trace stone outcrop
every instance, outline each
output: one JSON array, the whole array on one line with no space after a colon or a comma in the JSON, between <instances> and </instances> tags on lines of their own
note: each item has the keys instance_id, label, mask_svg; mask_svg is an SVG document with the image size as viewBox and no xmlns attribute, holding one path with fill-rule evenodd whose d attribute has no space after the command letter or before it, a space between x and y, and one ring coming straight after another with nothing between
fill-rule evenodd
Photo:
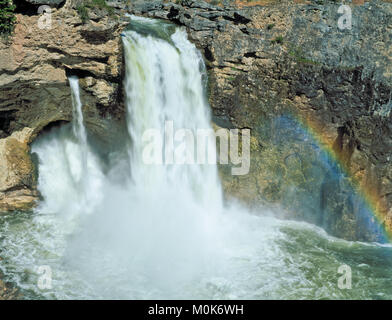
<instances>
[{"instance_id":1,"label":"stone outcrop","mask_svg":"<svg viewBox=\"0 0 392 320\"><path fill-rule=\"evenodd\" d=\"M35 202L37 195L35 188L36 182L33 164L29 152L28 142L33 131L29 128L25 128L21 131L14 132L11 136L0 140L0 211L5 212L11 210L24 210L31 209Z\"/></svg>"}]
</instances>

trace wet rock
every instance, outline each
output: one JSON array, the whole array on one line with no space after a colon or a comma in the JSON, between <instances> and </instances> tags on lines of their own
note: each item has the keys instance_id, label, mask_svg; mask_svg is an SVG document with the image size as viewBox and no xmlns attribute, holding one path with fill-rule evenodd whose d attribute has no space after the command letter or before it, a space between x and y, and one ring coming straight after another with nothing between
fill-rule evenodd
<instances>
[{"instance_id":1,"label":"wet rock","mask_svg":"<svg viewBox=\"0 0 392 320\"><path fill-rule=\"evenodd\" d=\"M12 288L8 286L2 281L0 279L0 300L15 300L20 299L20 294L19 296L18 291L16 288Z\"/></svg>"},{"instance_id":2,"label":"wet rock","mask_svg":"<svg viewBox=\"0 0 392 320\"><path fill-rule=\"evenodd\" d=\"M1 272L0 273L0 301L3 300L18 300L22 298L22 296L19 292L18 289L8 283L7 284L4 280L3 282L3 276ZM0 263L2 259L0 256Z\"/></svg>"}]
</instances>

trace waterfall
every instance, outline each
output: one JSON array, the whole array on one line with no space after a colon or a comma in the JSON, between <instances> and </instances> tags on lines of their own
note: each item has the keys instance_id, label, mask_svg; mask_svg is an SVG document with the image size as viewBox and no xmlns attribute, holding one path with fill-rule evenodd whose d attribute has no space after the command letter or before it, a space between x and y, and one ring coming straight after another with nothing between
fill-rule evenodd
<instances>
[{"instance_id":1,"label":"waterfall","mask_svg":"<svg viewBox=\"0 0 392 320\"><path fill-rule=\"evenodd\" d=\"M154 129L163 134L180 129L186 129L195 134L197 129L212 129L209 109L203 89L203 80L204 66L202 57L194 45L188 41L186 31L182 29L165 29L162 24L154 20L133 17L133 26L142 23L145 29L153 31L159 28L163 29L170 41L143 35L135 31L130 30L123 34L123 42L125 51L126 67L125 89L128 118L128 130L132 141L131 158L132 175L135 183L141 188L148 188L150 192L160 192L165 189L169 190L176 186L175 193L188 197L190 201L197 201L215 212L221 209L222 202L220 185L216 165L184 165L180 164L164 165L149 165L143 163L142 156L146 144L143 140L143 134L150 129ZM165 136L163 149L173 151L174 141L170 141L170 137ZM163 160L173 157L169 151L166 155L163 151ZM215 146L207 151L216 153Z\"/></svg>"},{"instance_id":2,"label":"waterfall","mask_svg":"<svg viewBox=\"0 0 392 320\"><path fill-rule=\"evenodd\" d=\"M72 124L74 133L77 139L82 151L82 171L86 173L87 167L87 151L88 147L86 130L84 126L82 108L82 104L80 96L79 81L76 76L70 76L68 80L71 88L71 94L73 106L73 119ZM83 178L80 179L83 180Z\"/></svg>"},{"instance_id":3,"label":"waterfall","mask_svg":"<svg viewBox=\"0 0 392 320\"><path fill-rule=\"evenodd\" d=\"M40 208L43 212L55 212L70 220L78 217L80 212L91 212L92 208L91 203L97 202L101 194L99 194L103 181L103 174L96 156L92 153L88 144L86 130L84 123L78 78L75 75L68 78L70 84L72 103L73 119L71 124L72 131L67 127L61 128L37 141L33 146L33 152L38 154L40 164L39 171L40 171L38 185L39 189L45 200L41 203Z\"/></svg>"},{"instance_id":4,"label":"waterfall","mask_svg":"<svg viewBox=\"0 0 392 320\"><path fill-rule=\"evenodd\" d=\"M369 297L369 293L360 289L342 291L336 286L337 268L345 262L363 265L359 259L367 252L371 256L378 253L381 261L383 252L375 245L364 245L331 238L318 228L304 223L276 220L266 209L256 215L232 203L224 203L216 165L171 163L173 141L166 132L182 129L194 130L211 128L211 119L203 85L205 73L202 57L193 44L188 41L185 30L156 20L132 17L130 28L122 36L125 53L126 73L124 87L126 94L128 141L118 141L128 151L120 155L109 155L112 160L108 168L89 141L83 118L83 100L80 96L78 80L75 76L69 78L74 114L72 123L42 134L32 145L32 152L37 155L39 164L38 187L44 199L35 212L9 216L0 226L1 270L9 280L18 285L26 298L73 299L268 299ZM143 156L146 146L145 133L152 129L163 134L161 164L147 164ZM44 289L37 288L38 266L46 266L52 269L52 286ZM374 287L371 268L356 268L357 278L364 283L357 288ZM382 274L378 291L384 288L382 281L392 276ZM383 269L392 270L384 261ZM217 152L210 145L208 152ZM351 256L345 257L347 252L352 252Z\"/></svg>"},{"instance_id":5,"label":"waterfall","mask_svg":"<svg viewBox=\"0 0 392 320\"><path fill-rule=\"evenodd\" d=\"M109 172L117 171L117 174L105 174L88 141L84 124L78 81L77 77L70 77L69 81L71 89L74 112L72 129L65 127L40 138L33 146L33 151L38 154L40 163L39 176L39 187L44 199L39 211L54 214L54 221L49 222L56 231L62 258L66 261L67 266L76 272L79 281L92 290L88 295L116 298L132 297L137 298L160 297L164 298L204 296L203 289L211 281L222 282L220 275L233 253L227 246L236 238L235 246L240 246L248 230L234 230L242 223L228 220L229 212L225 213L216 165L202 164L147 164L142 160L146 142L143 137L146 130L153 129L162 134L167 133L168 123L172 125L171 130L186 129L194 132L198 129L211 129L210 111L206 99L203 84L205 73L202 57L194 45L189 42L184 29L170 27L154 20L133 17L134 29L141 25L150 35L131 28L123 33L126 69L124 88L126 93L127 125L130 141L123 146L129 146L128 157L130 172L124 172L124 167L114 165ZM165 136L161 149L167 150L172 141ZM124 178L120 181L116 177L119 171ZM208 146L208 152L216 152L214 147ZM173 155L163 153L164 160ZM234 231L240 238L229 235ZM161 32L159 37L154 35L154 31Z\"/></svg>"},{"instance_id":6,"label":"waterfall","mask_svg":"<svg viewBox=\"0 0 392 320\"><path fill-rule=\"evenodd\" d=\"M81 283L106 297L116 298L133 297L175 296L204 274L211 272L212 259L216 260L215 271L223 258L221 249L224 241L217 226L223 222L221 215L223 208L222 193L216 166L205 164L183 165L179 164L161 165L145 164L142 157L145 146L143 135L146 130L153 129L163 134L169 120L173 125L172 130L183 129L211 129L211 120L203 86L204 67L202 58L195 46L188 41L185 30L173 28L167 36L170 40L144 35L132 30L126 31L123 36L126 67L125 87L129 141L128 159L131 172L124 172L124 167L114 165L106 174L88 141L84 124L78 81L76 77L69 77L74 111L72 129L62 128L38 139L32 148L40 160L39 177L39 188L44 198L39 212L54 213L56 218L55 228L63 240L61 256L67 261L67 266L77 271ZM152 19L134 19L152 31L163 26ZM120 171L123 177L120 182L116 177ZM216 152L210 145L208 152ZM57 187L60 175L61 186Z\"/></svg>"}]
</instances>

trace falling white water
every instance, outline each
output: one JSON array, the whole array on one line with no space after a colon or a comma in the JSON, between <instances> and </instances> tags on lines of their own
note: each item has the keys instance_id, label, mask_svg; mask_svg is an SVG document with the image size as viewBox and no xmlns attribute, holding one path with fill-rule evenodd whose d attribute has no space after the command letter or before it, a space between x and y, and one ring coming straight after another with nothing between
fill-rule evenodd
<instances>
[{"instance_id":1,"label":"falling white water","mask_svg":"<svg viewBox=\"0 0 392 320\"><path fill-rule=\"evenodd\" d=\"M144 35L128 30L123 38L126 58L126 77L124 85L127 99L127 122L131 147L128 153L131 172L121 172L125 179L118 181L116 172L124 168L115 166L105 175L87 140L77 77L70 77L70 83L74 106L73 135L69 135L69 128L63 128L41 138L34 144L33 151L39 155L39 188L45 200L40 209L41 213L56 213L57 239L63 239L59 244L62 249L61 256L66 266L74 272L85 290L92 290L87 295L110 298L180 297L193 286L197 286L204 274L219 274L218 264L223 263L225 240L217 227L224 222L220 214L223 209L221 190L216 165L147 165L142 162L143 145L142 136L146 129L156 129L163 133L165 120L172 120L175 128L206 129L211 127L209 113L203 90L202 75L203 62L196 48L189 42L185 30L179 29L172 34L170 43L162 39ZM154 21L142 19L142 23L158 28Z\"/></svg>"},{"instance_id":2,"label":"falling white water","mask_svg":"<svg viewBox=\"0 0 392 320\"><path fill-rule=\"evenodd\" d=\"M85 299L97 298L114 299L172 299L197 298L202 299L265 298L335 298L368 297L367 284L372 278L371 287L384 288L387 276L371 277L359 257L378 255L378 262L382 268L389 263L381 256L389 249L338 240L329 237L321 230L303 223L285 222L267 216L265 211L262 216L252 215L235 206L224 206L216 166L206 165L145 165L142 160L143 145L142 137L145 130L153 128L164 133L165 120L173 121L175 128L198 129L210 128L209 110L203 91L202 79L204 68L200 54L188 40L185 31L153 20L132 17L133 27L123 34L126 64L125 84L129 141L120 141L124 148L130 144L127 157L112 156L109 170L105 169L89 143L83 119L83 101L80 97L78 81L74 76L69 79L73 100L74 116L73 123L41 135L32 146L32 152L37 154L39 162L39 187L43 200L34 214L18 214L2 220L0 224L0 269L8 279L20 287L26 298ZM358 286L344 293L337 286L336 269L346 261L357 268ZM44 265L52 268L52 287L42 290L37 287L38 276L37 268Z\"/></svg>"},{"instance_id":3,"label":"falling white water","mask_svg":"<svg viewBox=\"0 0 392 320\"><path fill-rule=\"evenodd\" d=\"M124 168L115 166L105 175L87 141L77 78L71 77L70 82L74 105L73 137L65 127L44 137L34 144L33 151L37 153L40 161L39 188L45 200L40 209L41 213L55 213L56 238L61 251L57 253L67 268L73 272L73 284L76 280L83 289L76 294L85 297L126 298L185 298L214 296L214 290L209 294L208 286L226 286L233 268L241 277L244 270L235 270L236 256L241 252L239 259L249 259L254 249L245 247L252 230L241 228L241 223L258 224L261 231L268 225L266 221L259 223L250 216L245 220L231 220L229 211L223 216L222 192L215 165L148 165L143 163L142 155L144 146L142 136L146 129L156 129L164 134L166 121L173 121L174 129L211 129L209 108L204 95L202 78L204 70L202 58L195 46L188 41L186 32L182 29L173 29L166 39L143 34L130 30L125 32L123 39L126 63L126 77L124 82L127 108L127 124L131 146L129 156L131 172L121 172L126 178L119 181L113 173ZM151 31L166 27L153 20L134 18L135 21ZM55 288L55 296L71 283L60 280L62 289ZM230 274L229 278L221 277L225 269ZM68 295L63 291L59 296Z\"/></svg>"},{"instance_id":4,"label":"falling white water","mask_svg":"<svg viewBox=\"0 0 392 320\"><path fill-rule=\"evenodd\" d=\"M91 151L87 141L87 134L85 128L83 119L82 104L80 96L78 78L72 75L69 79L71 91L73 113L74 117L72 123L72 134L69 133L68 127L62 128L54 134L46 136L45 138L36 142L33 146L33 152L37 153L39 157L39 179L38 183L40 191L45 200L40 206L41 212L54 212L59 214L65 219L70 220L78 218L81 212L87 213L92 211L93 205L100 197L100 191L103 181L103 175L99 167L99 161Z\"/></svg>"},{"instance_id":5,"label":"falling white water","mask_svg":"<svg viewBox=\"0 0 392 320\"><path fill-rule=\"evenodd\" d=\"M135 31L127 31L123 39L126 62L126 72L125 87L128 116L128 130L132 141L131 158L133 180L144 194L146 188L151 192L159 192L172 189L175 185L175 193L190 197L210 211L215 212L222 209L221 189L216 166L212 165L158 165L154 166L143 163L142 156L146 143L143 139L143 134L150 129L156 129L163 135L169 131L164 129L166 121L173 121L174 131L178 129L191 129L195 134L197 129L211 129L211 124L209 108L204 95L202 79L204 64L201 56L193 44L188 41L186 31L178 28L171 37L171 43L161 39L143 36ZM153 29L162 27L158 21L134 17L134 23L143 23ZM169 151L169 155L163 154L163 159L171 156ZM208 152L216 152L214 148Z\"/></svg>"},{"instance_id":6,"label":"falling white water","mask_svg":"<svg viewBox=\"0 0 392 320\"><path fill-rule=\"evenodd\" d=\"M69 83L71 88L71 92L73 107L73 130L76 137L81 147L82 151L82 170L86 171L87 167L87 151L88 147L87 140L87 136L84 124L84 120L83 116L81 99L80 96L79 81L76 76L69 76Z\"/></svg>"}]
</instances>

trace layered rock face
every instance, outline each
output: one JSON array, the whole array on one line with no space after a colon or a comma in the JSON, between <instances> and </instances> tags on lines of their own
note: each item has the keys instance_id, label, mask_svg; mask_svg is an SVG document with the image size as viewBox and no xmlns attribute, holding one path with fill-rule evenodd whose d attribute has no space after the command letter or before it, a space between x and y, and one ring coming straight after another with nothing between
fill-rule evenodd
<instances>
[{"instance_id":1,"label":"layered rock face","mask_svg":"<svg viewBox=\"0 0 392 320\"><path fill-rule=\"evenodd\" d=\"M233 177L224 165L221 171L227 195L241 199L248 205L258 206L263 203L276 203L283 215L312 222L324 227L331 234L351 240L382 240L380 230L375 231L370 210L378 213L387 229L392 230L391 120L392 70L392 41L391 37L392 7L390 3L374 1L360 5L352 5L352 27L341 30L338 25L340 3L321 1L295 4L291 1L239 10L229 7L216 7L200 1L184 0L178 4L155 2L136 4L132 9L137 13L171 20L188 28L190 36L204 54L209 71L209 98L217 125L230 128L251 128L252 135L250 175Z\"/></svg>"},{"instance_id":2,"label":"layered rock face","mask_svg":"<svg viewBox=\"0 0 392 320\"><path fill-rule=\"evenodd\" d=\"M283 216L304 220L323 226L330 234L352 240L382 240L379 231L371 228L373 223L363 210L371 202L388 230L392 230L392 201L391 132L390 117L392 86L391 47L392 4L378 1L352 6L352 28L341 30L338 26L340 4L326 1L310 1L296 4L291 1L272 2L267 6L256 6L240 9L228 5L214 6L203 1L184 0L175 2L163 1L145 1L119 2L115 7L123 9L111 16L100 10L91 10L89 22L83 24L74 7L73 1L67 1L61 8L52 10L51 29L40 29L38 23L41 16L19 14L15 32L9 43L0 42L0 139L2 173L0 177L0 211L29 208L36 197L36 179L28 145L40 131L62 121L70 121L72 116L71 97L66 75L76 74L81 78L82 97L85 120L90 132L109 142L117 130L121 131L123 114L121 83L123 62L120 33L126 22L121 19L125 12L169 20L186 27L190 38L204 54L209 76L208 91L216 125L224 128L251 128L251 170L247 176L231 176L230 166L221 166L221 174L227 198L233 197L254 208L274 203Z\"/></svg>"},{"instance_id":3,"label":"layered rock face","mask_svg":"<svg viewBox=\"0 0 392 320\"><path fill-rule=\"evenodd\" d=\"M80 77L85 122L90 131L108 143L121 125L122 106L120 102L122 93L122 56L120 32L126 23L117 18L107 16L107 12L100 10L90 10L90 22L83 25L76 11L68 3L60 9L51 8L51 15L31 15L17 14L17 22L15 30L11 38L0 42L0 205L0 212L31 208L37 199L35 171L29 153L29 145L40 131L58 123L70 121L72 117L72 101L67 76L76 75Z\"/></svg>"}]
</instances>

